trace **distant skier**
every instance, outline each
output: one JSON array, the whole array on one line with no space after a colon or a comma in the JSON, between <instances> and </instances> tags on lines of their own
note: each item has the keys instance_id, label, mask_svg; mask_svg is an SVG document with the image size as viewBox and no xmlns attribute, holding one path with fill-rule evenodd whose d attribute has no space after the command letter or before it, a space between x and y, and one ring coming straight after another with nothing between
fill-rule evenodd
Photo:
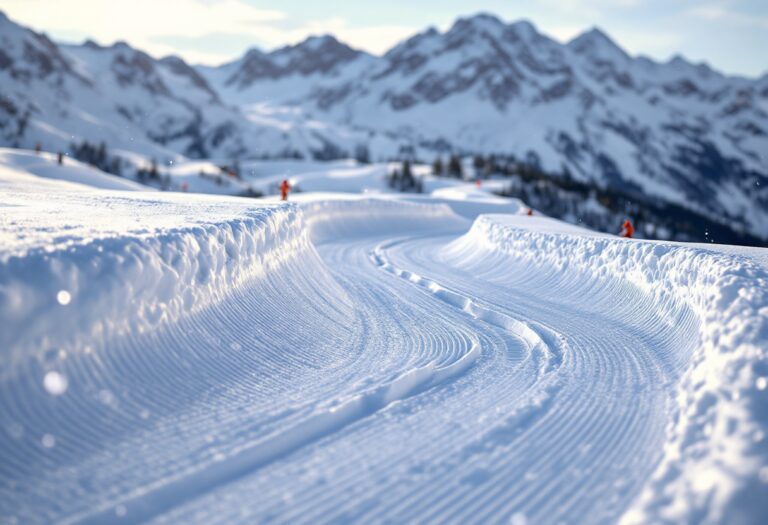
<instances>
[{"instance_id":1,"label":"distant skier","mask_svg":"<svg viewBox=\"0 0 768 525\"><path fill-rule=\"evenodd\" d=\"M37 143L35 147L35 151L38 155L39 154L42 152L42 145L39 143Z\"/></svg>"},{"instance_id":2,"label":"distant skier","mask_svg":"<svg viewBox=\"0 0 768 525\"><path fill-rule=\"evenodd\" d=\"M63 165L63 153L61 152L59 152L57 157L57 161L58 165Z\"/></svg>"},{"instance_id":3,"label":"distant skier","mask_svg":"<svg viewBox=\"0 0 768 525\"><path fill-rule=\"evenodd\" d=\"M532 208L528 208L527 211L527 216L533 216L533 212Z\"/></svg>"},{"instance_id":4,"label":"distant skier","mask_svg":"<svg viewBox=\"0 0 768 525\"><path fill-rule=\"evenodd\" d=\"M478 178L476 180L476 187L479 188L480 188L482 183L481 184L481 180L482 179Z\"/></svg>"},{"instance_id":5,"label":"distant skier","mask_svg":"<svg viewBox=\"0 0 768 525\"><path fill-rule=\"evenodd\" d=\"M285 178L280 185L281 196L281 200L283 201L287 201L288 199L288 194L291 189L291 185Z\"/></svg>"},{"instance_id":6,"label":"distant skier","mask_svg":"<svg viewBox=\"0 0 768 525\"><path fill-rule=\"evenodd\" d=\"M632 238L635 230L630 220L628 219L623 222L622 229L619 235L625 238Z\"/></svg>"}]
</instances>

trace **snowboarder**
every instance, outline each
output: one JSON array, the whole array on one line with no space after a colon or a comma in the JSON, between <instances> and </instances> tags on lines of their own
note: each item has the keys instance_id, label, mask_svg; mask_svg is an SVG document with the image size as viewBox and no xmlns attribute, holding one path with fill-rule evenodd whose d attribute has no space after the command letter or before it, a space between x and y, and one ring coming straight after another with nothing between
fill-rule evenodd
<instances>
[{"instance_id":1,"label":"snowboarder","mask_svg":"<svg viewBox=\"0 0 768 525\"><path fill-rule=\"evenodd\" d=\"M622 229L619 235L625 238L632 238L634 233L634 228L630 220L628 219L623 222Z\"/></svg>"},{"instance_id":2,"label":"snowboarder","mask_svg":"<svg viewBox=\"0 0 768 525\"><path fill-rule=\"evenodd\" d=\"M288 194L291 188L291 186L287 180L288 179L284 179L280 185L281 196L281 200L286 202L288 198Z\"/></svg>"}]
</instances>

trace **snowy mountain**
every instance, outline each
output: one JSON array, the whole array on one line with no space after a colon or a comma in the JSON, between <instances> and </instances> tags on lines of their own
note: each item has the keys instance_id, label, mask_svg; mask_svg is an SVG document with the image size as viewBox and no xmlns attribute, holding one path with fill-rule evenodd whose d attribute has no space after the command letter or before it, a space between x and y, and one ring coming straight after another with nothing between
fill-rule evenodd
<instances>
[{"instance_id":1,"label":"snowy mountain","mask_svg":"<svg viewBox=\"0 0 768 525\"><path fill-rule=\"evenodd\" d=\"M325 159L353 156L387 159L409 152L426 161L451 152L509 156L543 171L614 190L642 202L663 201L682 206L738 231L768 240L768 75L758 79L730 77L677 56L666 64L628 54L596 28L565 44L551 40L526 21L508 24L489 14L460 19L445 33L431 28L404 41L379 58L354 49L330 36L312 37L301 43L272 51L250 50L241 59L216 67L191 67L178 58L155 59L125 44L61 46L1 16L0 93L0 144L31 148L39 141L46 149L65 148L74 140L106 141L110 148L167 158L177 154L193 157L252 158L302 155Z\"/></svg>"},{"instance_id":2,"label":"snowy mountain","mask_svg":"<svg viewBox=\"0 0 768 525\"><path fill-rule=\"evenodd\" d=\"M96 143L105 142L112 151L137 153L143 156L170 159L181 156L230 158L283 155L333 156L326 134L334 142L355 141L331 125L316 124L305 119L275 120L264 114L260 119L249 119L240 109L226 104L201 74L178 57L168 57L158 60L122 42L105 48L89 41L82 45L57 45L45 36L19 26L0 13L0 145L31 148L38 144L47 150L67 150L74 143L85 141Z\"/></svg>"},{"instance_id":3,"label":"snowy mountain","mask_svg":"<svg viewBox=\"0 0 768 525\"><path fill-rule=\"evenodd\" d=\"M768 81L723 76L705 65L693 65L679 57L663 64L644 57L632 57L596 28L563 45L541 34L527 21L508 24L488 14L459 20L444 34L432 28L407 40L380 58L358 55L346 61L337 61L328 73L295 68L293 75L265 76L244 85L235 81L249 62L243 58L237 71L229 63L226 77L208 74L212 83L235 101L289 106L300 102L303 111L320 119L397 136L428 158L440 151L512 155L552 173L566 173L576 180L589 181L647 199L659 198L686 206L713 219L765 238L768 234Z\"/></svg>"}]
</instances>

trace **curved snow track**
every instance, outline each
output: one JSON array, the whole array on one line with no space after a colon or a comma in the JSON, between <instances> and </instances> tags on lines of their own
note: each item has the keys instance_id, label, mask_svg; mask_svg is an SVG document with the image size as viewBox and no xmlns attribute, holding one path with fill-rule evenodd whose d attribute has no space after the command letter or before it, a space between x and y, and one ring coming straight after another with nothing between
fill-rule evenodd
<instances>
[{"instance_id":1,"label":"curved snow track","mask_svg":"<svg viewBox=\"0 0 768 525\"><path fill-rule=\"evenodd\" d=\"M0 257L0 313L3 321L0 381L0 521L24 523L396 523L415 522L490 523L611 523L619 521L760 522L768 510L757 496L764 488L766 391L767 269L748 257L668 244L622 241L567 229L545 219L484 215L471 224L445 206L371 199L324 201L295 206L251 209L237 201L197 198L189 205L158 195L151 202L187 215L184 224L138 225L119 235L108 230L79 236L75 218L66 237L41 235L46 244L20 240ZM128 197L112 201L109 214L113 221L136 210ZM66 206L53 204L49 212L69 217Z\"/></svg>"}]
</instances>

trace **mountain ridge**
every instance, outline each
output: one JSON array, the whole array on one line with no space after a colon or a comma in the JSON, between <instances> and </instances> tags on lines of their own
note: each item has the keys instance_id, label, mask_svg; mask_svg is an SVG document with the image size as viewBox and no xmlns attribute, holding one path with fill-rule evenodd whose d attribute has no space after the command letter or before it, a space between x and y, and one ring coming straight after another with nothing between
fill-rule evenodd
<instances>
[{"instance_id":1,"label":"mountain ridge","mask_svg":"<svg viewBox=\"0 0 768 525\"><path fill-rule=\"evenodd\" d=\"M353 48L330 35L312 36L300 43L265 52L254 48L237 60L215 67L190 66L180 57L154 58L124 42L102 47L92 41L79 45L60 45L3 17L3 51L0 55L0 111L7 118L0 131L2 144L29 147L41 141L48 147L65 148L75 139L107 142L110 148L141 153L166 159L180 154L190 157L250 158L277 156L345 157L365 149L365 158L384 159L409 155L426 160L451 153L506 156L548 172L563 174L581 182L620 189L624 193L676 203L747 232L768 238L768 75L755 79L727 76L703 64L693 64L678 56L665 63L630 55L599 28L593 28L563 44L539 32L531 21L505 22L492 14L461 17L445 32L430 27L402 41L378 57Z\"/></svg>"}]
</instances>

